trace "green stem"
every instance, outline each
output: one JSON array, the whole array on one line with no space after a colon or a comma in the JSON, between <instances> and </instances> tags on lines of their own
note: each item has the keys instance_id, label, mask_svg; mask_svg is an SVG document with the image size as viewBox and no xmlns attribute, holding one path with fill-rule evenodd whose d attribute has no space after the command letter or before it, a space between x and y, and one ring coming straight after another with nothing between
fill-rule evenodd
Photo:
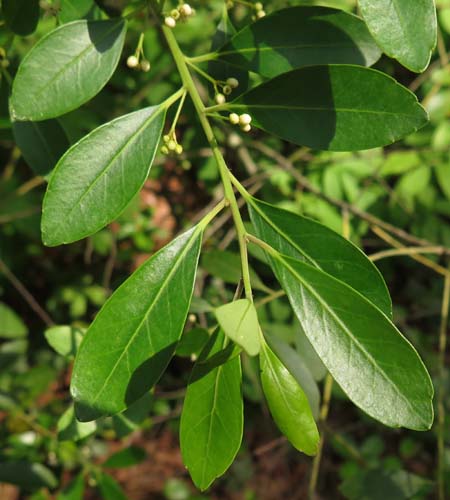
<instances>
[{"instance_id":1,"label":"green stem","mask_svg":"<svg viewBox=\"0 0 450 500\"><path fill-rule=\"evenodd\" d=\"M174 119L171 127L168 135L172 135L175 130L177 123L183 107L186 96L186 91L183 87L183 93L180 100Z\"/></svg>"},{"instance_id":2,"label":"green stem","mask_svg":"<svg viewBox=\"0 0 450 500\"><path fill-rule=\"evenodd\" d=\"M204 54L200 56L190 57L185 57L185 60L189 63L197 64L214 60L218 58L218 53L216 52L212 52L210 53Z\"/></svg>"},{"instance_id":3,"label":"green stem","mask_svg":"<svg viewBox=\"0 0 450 500\"><path fill-rule=\"evenodd\" d=\"M205 108L188 68L185 58L177 42L171 29L162 25L162 30L177 67L184 86L189 94L192 100L201 124L218 166L224 189L225 197L230 206L237 234L240 250L242 268L242 272L246 297L252 301L252 292L250 278L247 248L247 234L241 216L230 178L230 173L220 149L209 121L205 113Z\"/></svg>"},{"instance_id":4,"label":"green stem","mask_svg":"<svg viewBox=\"0 0 450 500\"><path fill-rule=\"evenodd\" d=\"M206 227L227 204L226 200L223 200L213 208L199 223L199 226L203 231Z\"/></svg>"}]
</instances>

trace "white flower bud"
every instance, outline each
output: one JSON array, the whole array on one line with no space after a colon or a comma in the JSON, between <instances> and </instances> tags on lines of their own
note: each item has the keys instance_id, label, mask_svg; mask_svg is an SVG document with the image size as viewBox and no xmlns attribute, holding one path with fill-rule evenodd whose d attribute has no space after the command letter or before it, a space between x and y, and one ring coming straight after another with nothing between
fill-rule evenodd
<instances>
[{"instance_id":1,"label":"white flower bud","mask_svg":"<svg viewBox=\"0 0 450 500\"><path fill-rule=\"evenodd\" d=\"M174 140L170 140L167 145L167 146L170 152L171 151L175 151L177 146L177 144Z\"/></svg>"},{"instance_id":2,"label":"white flower bud","mask_svg":"<svg viewBox=\"0 0 450 500\"><path fill-rule=\"evenodd\" d=\"M166 135L163 136L163 140L166 144L167 143L170 141L170 136L166 134Z\"/></svg>"},{"instance_id":3,"label":"white flower bud","mask_svg":"<svg viewBox=\"0 0 450 500\"><path fill-rule=\"evenodd\" d=\"M181 155L183 152L183 146L181 144L177 144L175 149L175 153L179 155Z\"/></svg>"},{"instance_id":4,"label":"white flower bud","mask_svg":"<svg viewBox=\"0 0 450 500\"><path fill-rule=\"evenodd\" d=\"M163 145L161 148L161 153L165 155L167 155L169 152L169 150L167 146Z\"/></svg>"},{"instance_id":5,"label":"white flower bud","mask_svg":"<svg viewBox=\"0 0 450 500\"><path fill-rule=\"evenodd\" d=\"M241 129L242 131L248 133L246 132L250 132L251 128L251 125L249 124L245 124L247 125L241 125Z\"/></svg>"},{"instance_id":6,"label":"white flower bud","mask_svg":"<svg viewBox=\"0 0 450 500\"><path fill-rule=\"evenodd\" d=\"M216 104L220 105L225 103L226 101L226 99L224 95L220 93L219 93L215 95L215 100Z\"/></svg>"},{"instance_id":7,"label":"white flower bud","mask_svg":"<svg viewBox=\"0 0 450 500\"><path fill-rule=\"evenodd\" d=\"M140 69L144 72L148 72L150 70L151 66L149 61L144 59L144 60L141 61L140 65Z\"/></svg>"},{"instance_id":8,"label":"white flower bud","mask_svg":"<svg viewBox=\"0 0 450 500\"><path fill-rule=\"evenodd\" d=\"M261 11L257 11L256 16L257 19L260 19L266 16L266 12L263 10L259 10Z\"/></svg>"},{"instance_id":9,"label":"white flower bud","mask_svg":"<svg viewBox=\"0 0 450 500\"><path fill-rule=\"evenodd\" d=\"M231 86L227 85L225 85L222 90L225 95L230 95L232 91L232 90Z\"/></svg>"},{"instance_id":10,"label":"white flower bud","mask_svg":"<svg viewBox=\"0 0 450 500\"><path fill-rule=\"evenodd\" d=\"M239 85L239 81L235 78L231 77L226 80L227 85L228 85L233 89L238 87Z\"/></svg>"},{"instance_id":11,"label":"white flower bud","mask_svg":"<svg viewBox=\"0 0 450 500\"><path fill-rule=\"evenodd\" d=\"M194 12L192 8L189 4L185 3L179 7L180 14L186 17L192 16Z\"/></svg>"},{"instance_id":12,"label":"white flower bud","mask_svg":"<svg viewBox=\"0 0 450 500\"><path fill-rule=\"evenodd\" d=\"M127 59L127 66L130 68L135 68L139 65L139 61L137 57L134 55L130 55Z\"/></svg>"},{"instance_id":13,"label":"white flower bud","mask_svg":"<svg viewBox=\"0 0 450 500\"><path fill-rule=\"evenodd\" d=\"M229 120L231 124L236 125L240 123L240 119L238 114L234 113L231 113L229 116Z\"/></svg>"},{"instance_id":14,"label":"white flower bud","mask_svg":"<svg viewBox=\"0 0 450 500\"><path fill-rule=\"evenodd\" d=\"M256 2L254 5L254 9L257 11L262 11L263 9L263 4L260 2Z\"/></svg>"},{"instance_id":15,"label":"white flower bud","mask_svg":"<svg viewBox=\"0 0 450 500\"><path fill-rule=\"evenodd\" d=\"M174 28L176 25L176 21L173 17L169 16L165 18L164 22L166 26L170 28Z\"/></svg>"},{"instance_id":16,"label":"white flower bud","mask_svg":"<svg viewBox=\"0 0 450 500\"><path fill-rule=\"evenodd\" d=\"M245 113L239 116L239 121L240 125L245 126L250 124L252 120L252 118L249 114Z\"/></svg>"}]
</instances>

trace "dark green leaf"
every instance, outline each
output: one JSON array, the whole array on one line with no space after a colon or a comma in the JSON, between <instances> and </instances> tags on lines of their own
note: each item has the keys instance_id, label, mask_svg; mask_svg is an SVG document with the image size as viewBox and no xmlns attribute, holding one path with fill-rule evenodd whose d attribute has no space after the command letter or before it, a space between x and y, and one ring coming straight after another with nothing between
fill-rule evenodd
<instances>
[{"instance_id":1,"label":"dark green leaf","mask_svg":"<svg viewBox=\"0 0 450 500\"><path fill-rule=\"evenodd\" d=\"M79 422L75 417L73 404L64 413L59 420L57 424L58 438L61 441L78 441L83 439L94 433L97 428L96 422Z\"/></svg>"},{"instance_id":2,"label":"dark green leaf","mask_svg":"<svg viewBox=\"0 0 450 500\"><path fill-rule=\"evenodd\" d=\"M60 158L69 147L70 143L68 138L63 128L57 118L40 122L22 122L16 121L12 123L13 134L17 145L20 149L25 160L37 175L48 176L57 163Z\"/></svg>"},{"instance_id":3,"label":"dark green leaf","mask_svg":"<svg viewBox=\"0 0 450 500\"><path fill-rule=\"evenodd\" d=\"M363 150L390 144L421 128L427 121L427 115L413 94L390 77L378 71L363 67L348 65L309 66L283 74L251 90L236 100L226 105L227 110L250 114L253 119L252 124L287 141L312 148L339 151Z\"/></svg>"},{"instance_id":4,"label":"dark green leaf","mask_svg":"<svg viewBox=\"0 0 450 500\"><path fill-rule=\"evenodd\" d=\"M83 337L84 331L83 329L67 326L55 326L46 330L44 334L49 345L60 355L71 358L75 356Z\"/></svg>"},{"instance_id":5,"label":"dark green leaf","mask_svg":"<svg viewBox=\"0 0 450 500\"><path fill-rule=\"evenodd\" d=\"M2 0L2 10L6 25L16 34L22 36L27 36L34 32L37 26L39 19L39 0Z\"/></svg>"},{"instance_id":6,"label":"dark green leaf","mask_svg":"<svg viewBox=\"0 0 450 500\"><path fill-rule=\"evenodd\" d=\"M176 351L176 355L181 357L185 357L198 356L205 345L208 341L209 337L208 331L202 328L193 328L185 332L184 332L177 346Z\"/></svg>"},{"instance_id":7,"label":"dark green leaf","mask_svg":"<svg viewBox=\"0 0 450 500\"><path fill-rule=\"evenodd\" d=\"M423 72L428 65L437 39L437 24L434 0L390 0L359 0L359 6L369 29L379 45L387 55L396 59L404 66L416 72Z\"/></svg>"},{"instance_id":8,"label":"dark green leaf","mask_svg":"<svg viewBox=\"0 0 450 500\"><path fill-rule=\"evenodd\" d=\"M260 356L261 380L263 389L270 411L275 422L281 431L296 449L308 455L316 455L320 437L306 396L296 380L289 371L274 354L268 345L262 342Z\"/></svg>"},{"instance_id":9,"label":"dark green leaf","mask_svg":"<svg viewBox=\"0 0 450 500\"><path fill-rule=\"evenodd\" d=\"M226 336L244 349L250 356L254 356L258 354L260 349L260 329L256 309L253 303L248 299L240 299L224 305L215 310L215 314L219 324Z\"/></svg>"},{"instance_id":10,"label":"dark green leaf","mask_svg":"<svg viewBox=\"0 0 450 500\"><path fill-rule=\"evenodd\" d=\"M84 478L82 473L80 473L57 495L56 500L83 500L84 496Z\"/></svg>"},{"instance_id":11,"label":"dark green leaf","mask_svg":"<svg viewBox=\"0 0 450 500\"><path fill-rule=\"evenodd\" d=\"M71 392L76 404L77 417L83 421L92 420L100 416L118 413L142 396L157 382L171 358L181 335L188 311L193 289L202 237L202 227L196 226L171 242L140 267L110 298L103 307L86 333L76 356L71 385Z\"/></svg>"},{"instance_id":12,"label":"dark green leaf","mask_svg":"<svg viewBox=\"0 0 450 500\"><path fill-rule=\"evenodd\" d=\"M27 121L38 121L56 117L79 107L97 94L109 80L118 64L125 37L126 27L125 22L121 20L86 21L81 20L61 26L42 38L24 58L14 80L11 99L11 115L14 120Z\"/></svg>"},{"instance_id":13,"label":"dark green leaf","mask_svg":"<svg viewBox=\"0 0 450 500\"><path fill-rule=\"evenodd\" d=\"M213 335L201 355L198 363L194 366L187 390L181 418L180 431L180 442L183 460L195 484L199 489L204 490L218 477L226 471L233 461L241 445L243 426L243 405L241 389L241 375L240 358L236 357L217 367L211 369L205 360L223 349L225 338L220 330Z\"/></svg>"},{"instance_id":14,"label":"dark green leaf","mask_svg":"<svg viewBox=\"0 0 450 500\"><path fill-rule=\"evenodd\" d=\"M383 278L377 268L355 245L327 227L313 220L276 207L249 196L247 200L251 217L257 236L268 243L279 252L294 258L306 261L347 284L362 294L390 317L392 316L392 305L389 293Z\"/></svg>"},{"instance_id":15,"label":"dark green leaf","mask_svg":"<svg viewBox=\"0 0 450 500\"><path fill-rule=\"evenodd\" d=\"M26 490L32 490L44 487L54 488L57 484L57 480L51 470L41 464L22 461L16 462L4 462L0 463L0 482L2 482L14 484Z\"/></svg>"},{"instance_id":16,"label":"dark green leaf","mask_svg":"<svg viewBox=\"0 0 450 500\"><path fill-rule=\"evenodd\" d=\"M127 467L138 464L145 460L147 455L144 449L136 446L130 446L117 452L112 455L103 463L103 467L116 468L120 468Z\"/></svg>"},{"instance_id":17,"label":"dark green leaf","mask_svg":"<svg viewBox=\"0 0 450 500\"><path fill-rule=\"evenodd\" d=\"M0 302L0 338L12 339L23 338L27 336L28 330L26 326L21 319L12 309L2 302Z\"/></svg>"},{"instance_id":18,"label":"dark green leaf","mask_svg":"<svg viewBox=\"0 0 450 500\"><path fill-rule=\"evenodd\" d=\"M76 0L75 2L72 0L60 0L60 9L58 15L59 19L62 23L66 23L77 20L82 19L92 19L95 15L95 18L100 18L100 10L95 4L94 0Z\"/></svg>"},{"instance_id":19,"label":"dark green leaf","mask_svg":"<svg viewBox=\"0 0 450 500\"><path fill-rule=\"evenodd\" d=\"M148 176L158 145L164 121L166 107L162 105L143 109L116 119L96 129L70 148L58 163L51 177L44 200L42 220L42 237L45 244L51 246L73 242L94 233L119 216L143 185Z\"/></svg>"},{"instance_id":20,"label":"dark green leaf","mask_svg":"<svg viewBox=\"0 0 450 500\"><path fill-rule=\"evenodd\" d=\"M271 78L294 69L311 65L344 63L371 66L379 59L381 52L369 32L364 22L357 17L339 10L323 7L306 7L299 6L276 11L239 31L219 52L218 59Z\"/></svg>"},{"instance_id":21,"label":"dark green leaf","mask_svg":"<svg viewBox=\"0 0 450 500\"><path fill-rule=\"evenodd\" d=\"M309 264L273 252L271 256L273 267L309 340L332 375L353 402L372 417L389 426L396 427L401 426L416 430L425 430L431 427L433 420L433 387L426 368L415 350L385 315L364 297L349 286Z\"/></svg>"},{"instance_id":22,"label":"dark green leaf","mask_svg":"<svg viewBox=\"0 0 450 500\"><path fill-rule=\"evenodd\" d=\"M98 483L98 487L101 493L101 497L105 500L128 500L125 494L120 486L116 481L116 480L109 475L101 472Z\"/></svg>"},{"instance_id":23,"label":"dark green leaf","mask_svg":"<svg viewBox=\"0 0 450 500\"><path fill-rule=\"evenodd\" d=\"M113 427L117 437L121 438L126 436L132 432L138 430L143 421L147 418L153 405L153 395L148 391L145 395L136 401L123 412L112 417Z\"/></svg>"}]
</instances>

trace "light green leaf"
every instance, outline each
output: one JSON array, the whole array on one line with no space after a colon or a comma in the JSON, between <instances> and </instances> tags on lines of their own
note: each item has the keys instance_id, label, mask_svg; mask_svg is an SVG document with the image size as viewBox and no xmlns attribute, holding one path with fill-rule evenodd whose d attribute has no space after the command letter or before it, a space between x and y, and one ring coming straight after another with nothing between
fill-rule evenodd
<instances>
[{"instance_id":1,"label":"light green leaf","mask_svg":"<svg viewBox=\"0 0 450 500\"><path fill-rule=\"evenodd\" d=\"M320 437L306 396L302 389L289 371L274 354L268 345L263 342L261 346L260 357L261 379L263 390L272 416L278 427L296 449L308 455L316 455Z\"/></svg>"},{"instance_id":2,"label":"light green leaf","mask_svg":"<svg viewBox=\"0 0 450 500\"><path fill-rule=\"evenodd\" d=\"M12 30L16 34L22 36L27 36L34 32L37 26L39 19L39 0L2 0L2 11L5 22L8 28Z\"/></svg>"},{"instance_id":3,"label":"light green leaf","mask_svg":"<svg viewBox=\"0 0 450 500\"><path fill-rule=\"evenodd\" d=\"M12 123L12 127L14 138L25 160L35 173L42 176L48 176L66 150L70 147L70 142L58 119L52 119L39 122L22 122L16 121Z\"/></svg>"},{"instance_id":4,"label":"light green leaf","mask_svg":"<svg viewBox=\"0 0 450 500\"><path fill-rule=\"evenodd\" d=\"M76 419L73 405L71 405L60 418L57 423L58 437L59 441L79 441L93 434L97 429L97 424L94 422L80 422Z\"/></svg>"},{"instance_id":5,"label":"light green leaf","mask_svg":"<svg viewBox=\"0 0 450 500\"><path fill-rule=\"evenodd\" d=\"M437 179L438 184L444 194L446 198L450 200L450 164L443 163L435 166L435 172Z\"/></svg>"},{"instance_id":6,"label":"light green leaf","mask_svg":"<svg viewBox=\"0 0 450 500\"><path fill-rule=\"evenodd\" d=\"M164 122L166 106L162 105L142 109L116 119L96 129L70 148L58 163L51 177L44 200L41 228L44 245L52 246L75 241L94 233L119 216L140 189L147 178L157 150Z\"/></svg>"},{"instance_id":7,"label":"light green leaf","mask_svg":"<svg viewBox=\"0 0 450 500\"><path fill-rule=\"evenodd\" d=\"M243 429L243 404L241 388L241 373L240 358L236 357L219 366L208 366L207 359L224 349L225 336L219 330L211 338L193 369L187 390L182 413L180 427L180 443L183 460L191 476L194 483L199 489L204 490L209 487L212 482L226 471L233 461L241 445Z\"/></svg>"},{"instance_id":8,"label":"light green leaf","mask_svg":"<svg viewBox=\"0 0 450 500\"><path fill-rule=\"evenodd\" d=\"M12 309L2 302L0 302L0 338L13 339L23 338L27 336L28 330L26 326L19 316L15 313Z\"/></svg>"},{"instance_id":9,"label":"light green leaf","mask_svg":"<svg viewBox=\"0 0 450 500\"><path fill-rule=\"evenodd\" d=\"M404 66L413 71L420 72L424 71L428 65L437 40L437 24L434 0L359 0L359 7L370 31L381 48L387 55L398 60Z\"/></svg>"},{"instance_id":10,"label":"light green leaf","mask_svg":"<svg viewBox=\"0 0 450 500\"><path fill-rule=\"evenodd\" d=\"M313 220L276 207L252 197L248 196L247 201L252 222L257 236L281 253L304 261L313 265L347 284L362 294L390 317L392 316L392 304L388 290L381 274L372 262L365 256L363 252L349 241L325 226Z\"/></svg>"},{"instance_id":11,"label":"light green leaf","mask_svg":"<svg viewBox=\"0 0 450 500\"><path fill-rule=\"evenodd\" d=\"M260 329L256 309L253 303L248 299L240 299L224 305L215 310L215 314L219 324L226 336L244 349L250 356L254 356L258 354L260 349Z\"/></svg>"},{"instance_id":12,"label":"light green leaf","mask_svg":"<svg viewBox=\"0 0 450 500\"><path fill-rule=\"evenodd\" d=\"M80 473L57 495L56 500L83 500L84 496L84 480L83 473Z\"/></svg>"},{"instance_id":13,"label":"light green leaf","mask_svg":"<svg viewBox=\"0 0 450 500\"><path fill-rule=\"evenodd\" d=\"M285 291L307 337L332 375L351 400L369 415L388 426L397 427L401 426L416 430L429 430L433 421L433 387L426 368L413 347L383 313L359 293L342 282L312 266L273 251L271 255L272 264L277 277Z\"/></svg>"},{"instance_id":14,"label":"light green leaf","mask_svg":"<svg viewBox=\"0 0 450 500\"><path fill-rule=\"evenodd\" d=\"M90 21L80 20L60 26L41 39L24 58L14 79L11 98L11 115L14 120L27 121L38 121L56 117L78 108L97 94L109 80L118 64L126 33L126 26L124 20L112 20Z\"/></svg>"},{"instance_id":15,"label":"light green leaf","mask_svg":"<svg viewBox=\"0 0 450 500\"><path fill-rule=\"evenodd\" d=\"M344 63L371 66L379 59L381 52L369 32L364 22L356 16L332 8L297 6L276 11L249 25L239 32L219 51L218 59L271 78L294 69L311 65Z\"/></svg>"},{"instance_id":16,"label":"light green leaf","mask_svg":"<svg viewBox=\"0 0 450 500\"><path fill-rule=\"evenodd\" d=\"M60 355L71 358L75 356L84 334L84 330L79 328L72 327L65 325L63 326L55 326L48 329L44 332L47 341L52 348Z\"/></svg>"},{"instance_id":17,"label":"light green leaf","mask_svg":"<svg viewBox=\"0 0 450 500\"><path fill-rule=\"evenodd\" d=\"M98 482L98 487L100 491L101 497L105 500L127 500L127 496L126 496L118 482L114 478L107 474L101 472Z\"/></svg>"},{"instance_id":18,"label":"light green leaf","mask_svg":"<svg viewBox=\"0 0 450 500\"><path fill-rule=\"evenodd\" d=\"M182 332L192 295L202 237L202 226L196 226L174 240L148 260L119 287L105 304L86 333L76 356L71 383L71 392L76 404L76 414L80 421L89 421L101 416L119 413L146 393L158 380L170 361Z\"/></svg>"},{"instance_id":19,"label":"light green leaf","mask_svg":"<svg viewBox=\"0 0 450 500\"><path fill-rule=\"evenodd\" d=\"M229 104L224 105L227 110L239 113L248 113L253 117L252 125L293 143L317 149L337 151L351 151L369 149L390 144L421 128L427 121L427 114L418 102L416 96L385 74L375 70L358 66L346 65L326 65L301 68L281 75L251 90Z\"/></svg>"}]
</instances>

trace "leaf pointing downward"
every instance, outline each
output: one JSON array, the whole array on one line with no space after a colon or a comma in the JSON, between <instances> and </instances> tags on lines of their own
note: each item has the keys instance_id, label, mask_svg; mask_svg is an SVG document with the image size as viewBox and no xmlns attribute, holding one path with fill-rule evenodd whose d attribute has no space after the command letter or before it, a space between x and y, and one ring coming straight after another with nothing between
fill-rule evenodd
<instances>
[{"instance_id":1,"label":"leaf pointing downward","mask_svg":"<svg viewBox=\"0 0 450 500\"><path fill-rule=\"evenodd\" d=\"M156 383L166 367L174 352L185 322L191 300L201 244L202 231L199 225L175 239L146 262L119 287L103 307L86 333L76 356L71 385L71 392L76 404L77 418L82 421L89 421L104 415L112 415L120 412L143 395Z\"/></svg>"}]
</instances>

